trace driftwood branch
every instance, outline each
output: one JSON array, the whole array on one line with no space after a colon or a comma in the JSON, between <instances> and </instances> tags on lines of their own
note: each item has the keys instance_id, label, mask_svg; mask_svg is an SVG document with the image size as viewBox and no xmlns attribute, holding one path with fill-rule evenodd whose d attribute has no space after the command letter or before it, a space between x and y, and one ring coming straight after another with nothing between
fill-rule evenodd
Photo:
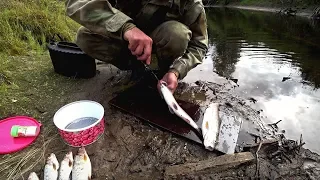
<instances>
[{"instance_id":1,"label":"driftwood branch","mask_svg":"<svg viewBox=\"0 0 320 180\"><path fill-rule=\"evenodd\" d=\"M276 130L277 132L278 128L277 124L281 122L283 120L280 120L275 123L267 124L270 126L275 130Z\"/></svg>"},{"instance_id":2,"label":"driftwood branch","mask_svg":"<svg viewBox=\"0 0 320 180\"><path fill-rule=\"evenodd\" d=\"M241 164L250 162L254 160L254 155L250 152L240 152L242 153L228 154L227 154L220 156L197 162L195 163L189 163L178 165L169 166L165 168L165 179L169 179L172 177L174 177L193 174L199 174L203 173L208 172L212 173L213 171L218 172L216 171L221 171L232 168L232 167L236 167Z\"/></svg>"}]
</instances>

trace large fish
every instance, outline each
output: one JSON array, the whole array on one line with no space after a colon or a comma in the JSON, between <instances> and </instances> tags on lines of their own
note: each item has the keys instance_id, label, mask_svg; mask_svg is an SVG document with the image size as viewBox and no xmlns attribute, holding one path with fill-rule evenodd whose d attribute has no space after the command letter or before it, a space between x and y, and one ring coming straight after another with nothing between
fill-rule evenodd
<instances>
[{"instance_id":1,"label":"large fish","mask_svg":"<svg viewBox=\"0 0 320 180\"><path fill-rule=\"evenodd\" d=\"M174 114L175 114L186 122L199 132L201 135L202 133L202 132L200 128L186 112L179 106L174 97L172 93L168 88L166 83L165 82L161 82L160 85L160 91L162 96L166 102L169 108L169 111Z\"/></svg>"},{"instance_id":2,"label":"large fish","mask_svg":"<svg viewBox=\"0 0 320 180\"><path fill-rule=\"evenodd\" d=\"M215 147L218 138L219 130L219 124L220 126L219 119L219 104L217 103L211 103L206 109L203 115L202 130L203 134L204 144L205 148L211 151L213 151Z\"/></svg>"},{"instance_id":3,"label":"large fish","mask_svg":"<svg viewBox=\"0 0 320 180\"><path fill-rule=\"evenodd\" d=\"M73 155L71 151L69 151L65 156L63 160L62 160L60 164L59 175L58 180L69 180L73 165Z\"/></svg>"},{"instance_id":4,"label":"large fish","mask_svg":"<svg viewBox=\"0 0 320 180\"><path fill-rule=\"evenodd\" d=\"M29 175L29 176L27 180L39 180L39 178L35 172L31 172Z\"/></svg>"},{"instance_id":5,"label":"large fish","mask_svg":"<svg viewBox=\"0 0 320 180\"><path fill-rule=\"evenodd\" d=\"M87 153L84 147L81 147L75 157L72 171L72 180L90 180L91 178L91 162Z\"/></svg>"},{"instance_id":6,"label":"large fish","mask_svg":"<svg viewBox=\"0 0 320 180\"><path fill-rule=\"evenodd\" d=\"M44 180L57 180L58 176L59 163L54 153L51 153L49 157L47 159L46 164L44 170Z\"/></svg>"}]
</instances>

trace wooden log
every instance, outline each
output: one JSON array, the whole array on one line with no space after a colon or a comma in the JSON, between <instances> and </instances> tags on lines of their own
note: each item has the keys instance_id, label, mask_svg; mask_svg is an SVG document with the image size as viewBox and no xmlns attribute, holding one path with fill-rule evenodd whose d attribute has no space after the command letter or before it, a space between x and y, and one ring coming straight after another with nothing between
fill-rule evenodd
<instances>
[{"instance_id":1,"label":"wooden log","mask_svg":"<svg viewBox=\"0 0 320 180\"><path fill-rule=\"evenodd\" d=\"M185 164L169 166L165 168L165 174L164 172L165 179L171 178L171 177L187 175L192 175L209 172L211 173L214 172L221 171L239 166L241 164L250 162L254 160L254 155L250 152L240 152L242 153L228 154L227 154L216 157L201 161L193 163L189 163Z\"/></svg>"}]
</instances>

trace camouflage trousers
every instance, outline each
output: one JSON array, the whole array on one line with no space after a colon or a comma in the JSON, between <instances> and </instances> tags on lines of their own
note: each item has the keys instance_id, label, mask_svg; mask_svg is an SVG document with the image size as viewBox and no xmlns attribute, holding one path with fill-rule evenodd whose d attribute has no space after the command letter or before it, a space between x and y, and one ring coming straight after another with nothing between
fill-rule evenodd
<instances>
[{"instance_id":1,"label":"camouflage trousers","mask_svg":"<svg viewBox=\"0 0 320 180\"><path fill-rule=\"evenodd\" d=\"M94 58L98 60L106 62L111 64L122 70L133 70L139 66L142 66L141 62L138 61L135 56L133 56L128 48L128 41L116 39L111 36L104 36L95 33L91 31L84 27L80 27L77 33L76 43L85 53ZM191 36L191 32L188 27L181 23L177 21L166 21L153 30L150 34L148 34L153 41L153 45L152 56L157 58L157 65L160 71L166 72L173 61L173 60L184 54L190 40Z\"/></svg>"}]
</instances>

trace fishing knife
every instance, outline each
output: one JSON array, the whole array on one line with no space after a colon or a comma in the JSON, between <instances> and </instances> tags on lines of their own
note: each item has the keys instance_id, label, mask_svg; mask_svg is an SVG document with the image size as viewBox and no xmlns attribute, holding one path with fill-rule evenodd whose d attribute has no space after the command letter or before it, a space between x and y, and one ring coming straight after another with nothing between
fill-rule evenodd
<instances>
[{"instance_id":1,"label":"fishing knife","mask_svg":"<svg viewBox=\"0 0 320 180\"><path fill-rule=\"evenodd\" d=\"M159 81L159 79L149 66L150 65L144 64L146 63L141 62L144 66L146 70L146 71L150 71L153 76Z\"/></svg>"}]
</instances>

